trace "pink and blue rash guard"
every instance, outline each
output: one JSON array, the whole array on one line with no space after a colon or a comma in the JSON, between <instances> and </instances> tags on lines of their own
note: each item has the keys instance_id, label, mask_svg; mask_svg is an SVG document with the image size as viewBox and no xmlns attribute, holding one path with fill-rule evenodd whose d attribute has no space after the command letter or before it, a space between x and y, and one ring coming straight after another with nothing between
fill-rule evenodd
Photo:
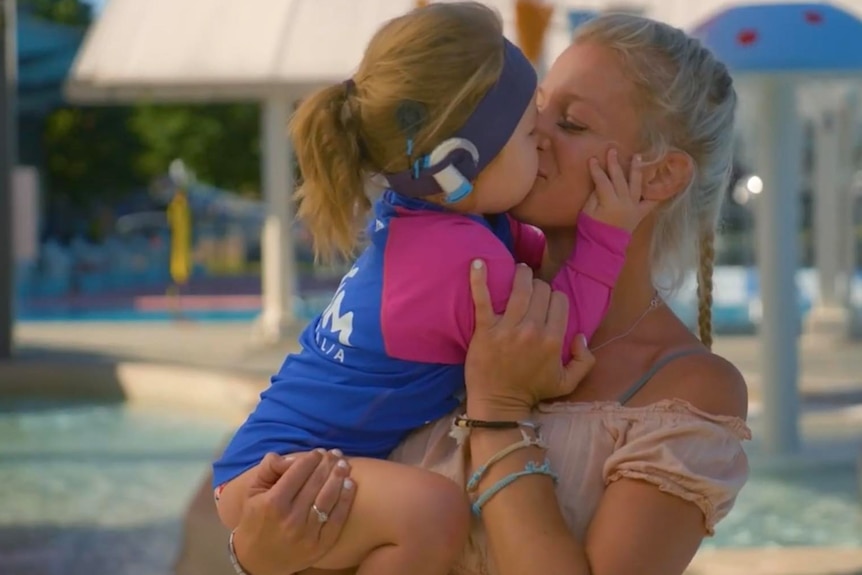
<instances>
[{"instance_id":1,"label":"pink and blue rash guard","mask_svg":"<svg viewBox=\"0 0 862 575\"><path fill-rule=\"evenodd\" d=\"M389 190L376 202L368 230L369 244L342 280L327 309L300 334L301 351L288 356L248 420L240 427L214 467L214 484L219 486L260 462L267 452L285 454L318 448L340 448L346 455L385 458L409 432L454 410L463 398L465 354L474 329L474 308L468 282L471 260L481 258L487 262L489 288L496 311L502 312L510 295L517 261L539 269L546 245L542 233L505 215L486 218L453 213L421 200L407 198ZM629 233L581 215L573 253L552 283L570 298L569 317L563 361L568 361L573 338L581 332L590 337L603 318L629 242Z\"/></svg>"}]
</instances>

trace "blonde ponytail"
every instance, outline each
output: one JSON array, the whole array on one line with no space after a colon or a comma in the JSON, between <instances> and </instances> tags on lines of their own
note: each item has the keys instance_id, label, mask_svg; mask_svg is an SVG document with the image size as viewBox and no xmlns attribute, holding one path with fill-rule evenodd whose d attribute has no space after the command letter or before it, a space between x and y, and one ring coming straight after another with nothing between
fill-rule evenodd
<instances>
[{"instance_id":1,"label":"blonde ponytail","mask_svg":"<svg viewBox=\"0 0 862 575\"><path fill-rule=\"evenodd\" d=\"M338 256L349 258L355 250L361 218L371 206L364 189L362 152L351 84L347 82L324 88L303 101L292 118L289 129L302 178L302 182L296 193L298 204L298 217L305 223L312 235L316 257L326 261Z\"/></svg>"}]
</instances>

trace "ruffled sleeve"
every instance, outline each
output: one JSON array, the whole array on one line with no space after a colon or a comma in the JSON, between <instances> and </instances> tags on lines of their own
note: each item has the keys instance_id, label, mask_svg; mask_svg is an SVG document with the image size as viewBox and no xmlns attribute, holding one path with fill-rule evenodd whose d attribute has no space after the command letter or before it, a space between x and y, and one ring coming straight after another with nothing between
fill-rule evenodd
<instances>
[{"instance_id":1,"label":"ruffled sleeve","mask_svg":"<svg viewBox=\"0 0 862 575\"><path fill-rule=\"evenodd\" d=\"M660 490L695 504L703 512L707 532L712 536L716 524L728 514L748 477L749 470L748 459L741 443L752 436L742 419L713 415L699 410L683 401L664 406L659 417L629 419L617 429L614 453L605 461L603 476L606 485L623 478L641 480L656 485Z\"/></svg>"}]
</instances>

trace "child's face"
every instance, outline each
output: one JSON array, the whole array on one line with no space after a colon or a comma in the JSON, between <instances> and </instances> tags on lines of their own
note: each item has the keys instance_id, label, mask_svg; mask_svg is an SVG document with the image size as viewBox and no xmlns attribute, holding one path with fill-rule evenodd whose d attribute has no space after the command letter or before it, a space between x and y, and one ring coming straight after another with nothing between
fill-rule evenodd
<instances>
[{"instance_id":1,"label":"child's face","mask_svg":"<svg viewBox=\"0 0 862 575\"><path fill-rule=\"evenodd\" d=\"M509 140L499 154L479 175L474 183L474 192L463 201L469 205L469 212L488 214L504 213L520 203L528 194L534 183L538 168L538 157L537 142L534 132L537 113L535 95ZM462 207L455 203L455 209Z\"/></svg>"}]
</instances>

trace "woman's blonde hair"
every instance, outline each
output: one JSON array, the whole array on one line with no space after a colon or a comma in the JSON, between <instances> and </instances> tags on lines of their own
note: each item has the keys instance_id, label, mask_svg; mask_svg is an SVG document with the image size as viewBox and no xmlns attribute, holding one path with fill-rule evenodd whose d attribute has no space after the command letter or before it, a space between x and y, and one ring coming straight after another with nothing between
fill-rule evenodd
<instances>
[{"instance_id":1,"label":"woman's blonde hair","mask_svg":"<svg viewBox=\"0 0 862 575\"><path fill-rule=\"evenodd\" d=\"M727 69L708 49L682 31L663 23L629 14L608 14L596 18L579 27L574 41L581 43L593 43L613 49L636 87L645 125L643 137L650 155L659 158L671 149L683 151L691 157L694 167L693 177L687 188L672 200L658 213L655 233L652 240L651 253L654 275L671 278L671 288L678 288L693 265L698 264L698 324L701 341L709 347L712 342L712 280L714 261L714 237L721 206L731 175L735 134L734 126L737 96Z\"/></svg>"},{"instance_id":2,"label":"woman's blonde hair","mask_svg":"<svg viewBox=\"0 0 862 575\"><path fill-rule=\"evenodd\" d=\"M483 96L497 82L503 67L503 34L501 21L497 13L477 2L430 3L390 21L380 28L368 45L357 71L351 80L324 88L303 101L292 118L289 128L302 178L297 194L298 214L313 236L315 251L319 257L350 256L354 252L360 223L371 205L364 189L368 174L403 171L410 167L411 160L428 153L462 126ZM424 119L412 138L413 148L409 156L404 128L398 117L398 110L406 101L423 111Z\"/></svg>"}]
</instances>

